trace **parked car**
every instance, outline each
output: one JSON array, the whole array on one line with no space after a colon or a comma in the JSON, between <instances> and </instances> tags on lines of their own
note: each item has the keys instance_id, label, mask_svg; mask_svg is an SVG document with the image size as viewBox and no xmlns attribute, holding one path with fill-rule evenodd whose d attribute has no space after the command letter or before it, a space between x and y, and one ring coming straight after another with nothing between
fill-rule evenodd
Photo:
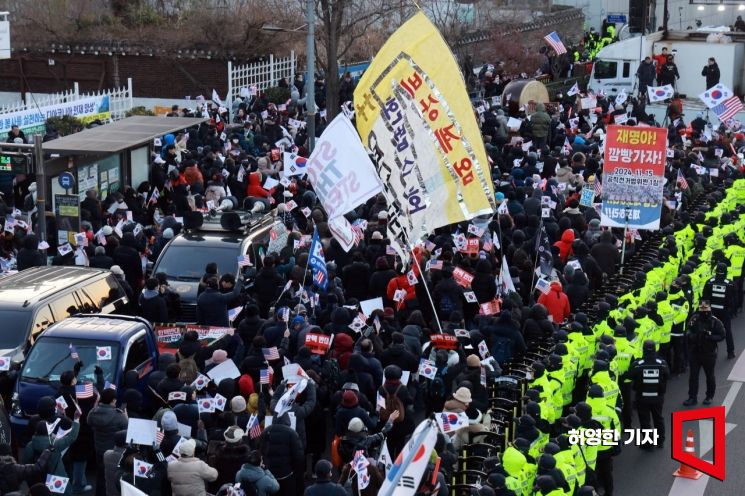
<instances>
[{"instance_id":1,"label":"parked car","mask_svg":"<svg viewBox=\"0 0 745 496\"><path fill-rule=\"evenodd\" d=\"M110 271L80 267L64 267L50 266L31 268L0 279L0 321L3 325L3 331L0 335L0 357L11 357L11 369L16 370L23 361L26 352L39 334L52 324L78 313L113 313L124 308L128 302L123 289L114 275Z\"/></svg>"},{"instance_id":2,"label":"parked car","mask_svg":"<svg viewBox=\"0 0 745 496\"><path fill-rule=\"evenodd\" d=\"M228 212L223 214L207 215L192 228L185 227L185 232L174 237L162 250L152 270L153 274L161 272L165 273L170 286L180 294L182 323L192 323L196 321L196 304L198 293L198 286L207 264L211 262L218 263L218 274L239 272L238 257L247 254L256 267L260 258L258 247L268 245L270 232L274 219L272 213L259 218L251 217L241 218L246 213ZM224 222L229 215L235 222Z\"/></svg>"},{"instance_id":3,"label":"parked car","mask_svg":"<svg viewBox=\"0 0 745 496\"><path fill-rule=\"evenodd\" d=\"M35 414L38 401L43 396L55 396L61 375L64 371L73 369L75 362L71 355L71 344L76 350L83 365L78 375L79 382L96 382L94 370L97 365L103 369L103 379L117 386L117 390L121 395L124 370L137 370L139 377L138 388L144 393L149 375L157 366L158 354L155 334L149 322L139 317L116 315L95 314L71 317L52 325L37 337L18 376L12 399L11 424L15 436L24 436L30 416Z\"/></svg>"}]
</instances>

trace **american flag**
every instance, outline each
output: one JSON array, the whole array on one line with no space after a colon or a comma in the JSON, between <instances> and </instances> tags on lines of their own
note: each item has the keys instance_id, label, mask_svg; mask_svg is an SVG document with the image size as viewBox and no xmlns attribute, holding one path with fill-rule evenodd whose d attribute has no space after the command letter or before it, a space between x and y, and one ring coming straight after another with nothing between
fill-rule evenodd
<instances>
[{"instance_id":1,"label":"american flag","mask_svg":"<svg viewBox=\"0 0 745 496\"><path fill-rule=\"evenodd\" d=\"M164 432L163 432L159 430L158 432L157 430L155 436L156 444L160 445L162 442L164 438Z\"/></svg>"},{"instance_id":2,"label":"american flag","mask_svg":"<svg viewBox=\"0 0 745 496\"><path fill-rule=\"evenodd\" d=\"M252 414L247 425L247 429L249 433L249 438L254 439L260 436L262 431L258 418L257 414Z\"/></svg>"},{"instance_id":3,"label":"american flag","mask_svg":"<svg viewBox=\"0 0 745 496\"><path fill-rule=\"evenodd\" d=\"M319 271L314 275L314 279L318 285L318 286L322 286L326 277L326 276L323 272Z\"/></svg>"},{"instance_id":4,"label":"american flag","mask_svg":"<svg viewBox=\"0 0 745 496\"><path fill-rule=\"evenodd\" d=\"M116 385L109 382L110 381L105 381L104 388L105 389L111 389L115 390L117 389Z\"/></svg>"},{"instance_id":5,"label":"american flag","mask_svg":"<svg viewBox=\"0 0 745 496\"><path fill-rule=\"evenodd\" d=\"M270 377L269 370L267 369L261 369L260 372L260 384L270 384Z\"/></svg>"},{"instance_id":6,"label":"american flag","mask_svg":"<svg viewBox=\"0 0 745 496\"><path fill-rule=\"evenodd\" d=\"M601 196L602 192L602 185L599 179L599 178L596 177L594 185L594 190L595 196Z\"/></svg>"},{"instance_id":7,"label":"american flag","mask_svg":"<svg viewBox=\"0 0 745 496\"><path fill-rule=\"evenodd\" d=\"M76 398L79 399L85 399L92 398L94 395L93 383L86 383L84 384L78 384L75 386Z\"/></svg>"},{"instance_id":8,"label":"american flag","mask_svg":"<svg viewBox=\"0 0 745 496\"><path fill-rule=\"evenodd\" d=\"M352 230L354 237L354 245L357 246L364 239L364 235L360 226L356 225L352 225Z\"/></svg>"},{"instance_id":9,"label":"american flag","mask_svg":"<svg viewBox=\"0 0 745 496\"><path fill-rule=\"evenodd\" d=\"M239 267L243 267L250 266L251 264L250 260L248 255L241 255L237 257L238 261L238 265Z\"/></svg>"},{"instance_id":10,"label":"american flag","mask_svg":"<svg viewBox=\"0 0 745 496\"><path fill-rule=\"evenodd\" d=\"M278 360L280 359L280 356L278 350L276 346L269 348L262 348L262 353L264 357L267 361Z\"/></svg>"},{"instance_id":11,"label":"american flag","mask_svg":"<svg viewBox=\"0 0 745 496\"><path fill-rule=\"evenodd\" d=\"M572 147L568 139L568 137L565 137L565 141L563 147L563 153L564 151L567 155L568 154L572 151Z\"/></svg>"},{"instance_id":12,"label":"american flag","mask_svg":"<svg viewBox=\"0 0 745 496\"><path fill-rule=\"evenodd\" d=\"M725 122L734 117L739 112L743 110L743 103L737 96L733 96L712 108L712 110L718 117L720 121Z\"/></svg>"},{"instance_id":13,"label":"american flag","mask_svg":"<svg viewBox=\"0 0 745 496\"><path fill-rule=\"evenodd\" d=\"M678 169L677 182L677 183L681 190L687 190L689 186L687 181L683 175L680 169Z\"/></svg>"},{"instance_id":14,"label":"american flag","mask_svg":"<svg viewBox=\"0 0 745 496\"><path fill-rule=\"evenodd\" d=\"M80 358L75 346L71 344L69 344L70 356L72 359L78 361Z\"/></svg>"},{"instance_id":15,"label":"american flag","mask_svg":"<svg viewBox=\"0 0 745 496\"><path fill-rule=\"evenodd\" d=\"M554 50L558 56L562 54L567 53L567 51L563 43L560 39L556 31L554 31L544 37L544 39Z\"/></svg>"}]
</instances>

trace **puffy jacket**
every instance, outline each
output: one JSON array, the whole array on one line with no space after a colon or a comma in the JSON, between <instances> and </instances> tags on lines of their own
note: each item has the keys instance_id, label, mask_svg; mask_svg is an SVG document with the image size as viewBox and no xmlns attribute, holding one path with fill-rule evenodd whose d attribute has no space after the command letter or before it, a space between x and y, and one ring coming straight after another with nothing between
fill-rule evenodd
<instances>
[{"instance_id":1,"label":"puffy jacket","mask_svg":"<svg viewBox=\"0 0 745 496\"><path fill-rule=\"evenodd\" d=\"M246 196L250 197L259 198L265 198L270 196L270 192L268 190L264 189L261 183L262 178L260 172L253 172L248 175L248 179L246 191Z\"/></svg>"},{"instance_id":2,"label":"puffy jacket","mask_svg":"<svg viewBox=\"0 0 745 496\"><path fill-rule=\"evenodd\" d=\"M276 479L269 470L249 464L244 464L235 477L235 482L240 483L244 488L247 484L251 484L255 489L258 496L266 496L278 492L280 486Z\"/></svg>"},{"instance_id":3,"label":"puffy jacket","mask_svg":"<svg viewBox=\"0 0 745 496\"><path fill-rule=\"evenodd\" d=\"M525 341L528 346L532 344L538 343L552 335L554 330L550 322L547 320L548 312L547 308L541 304L535 304L529 311L528 317L525 321L523 328L523 334Z\"/></svg>"},{"instance_id":4,"label":"puffy jacket","mask_svg":"<svg viewBox=\"0 0 745 496\"><path fill-rule=\"evenodd\" d=\"M557 281L553 281L550 286L550 290L548 294L541 294L538 300L538 303L544 305L553 318L553 322L559 324L569 317L570 313L570 305L568 297L562 290L562 285Z\"/></svg>"},{"instance_id":5,"label":"puffy jacket","mask_svg":"<svg viewBox=\"0 0 745 496\"><path fill-rule=\"evenodd\" d=\"M141 316L151 322L168 322L168 312L165 300L160 296L157 290L150 291L146 290L142 292L139 299L140 313Z\"/></svg>"},{"instance_id":6,"label":"puffy jacket","mask_svg":"<svg viewBox=\"0 0 745 496\"><path fill-rule=\"evenodd\" d=\"M302 471L305 460L304 452L298 434L288 426L276 423L265 429L261 437L260 449L265 465L279 481L291 475L297 470Z\"/></svg>"},{"instance_id":7,"label":"puffy jacket","mask_svg":"<svg viewBox=\"0 0 745 496\"><path fill-rule=\"evenodd\" d=\"M575 235L573 229L566 229L562 234L561 239L553 245L559 248L559 252L560 258L562 263L566 263L567 259L572 252L572 244L575 239Z\"/></svg>"},{"instance_id":8,"label":"puffy jacket","mask_svg":"<svg viewBox=\"0 0 745 496\"><path fill-rule=\"evenodd\" d=\"M532 134L534 138L545 138L548 136L551 119L548 113L545 112L545 105L542 103L538 103L536 107L536 112L532 114L530 119Z\"/></svg>"},{"instance_id":9,"label":"puffy jacket","mask_svg":"<svg viewBox=\"0 0 745 496\"><path fill-rule=\"evenodd\" d=\"M94 433L94 443L96 453L103 455L104 452L114 447L114 435L117 431L127 429L128 423L127 417L122 410L117 409L113 405L105 404L100 404L90 411L87 418L87 422Z\"/></svg>"},{"instance_id":10,"label":"puffy jacket","mask_svg":"<svg viewBox=\"0 0 745 496\"><path fill-rule=\"evenodd\" d=\"M218 476L218 471L200 459L192 457L182 457L174 462L168 464L167 475L171 484L173 496L207 496L205 481L214 481Z\"/></svg>"}]
</instances>

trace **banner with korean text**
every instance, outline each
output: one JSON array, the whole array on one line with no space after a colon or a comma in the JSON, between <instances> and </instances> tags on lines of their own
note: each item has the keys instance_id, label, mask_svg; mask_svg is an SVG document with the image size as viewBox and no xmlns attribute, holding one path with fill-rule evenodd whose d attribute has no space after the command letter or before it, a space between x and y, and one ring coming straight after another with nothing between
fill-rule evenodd
<instances>
[{"instance_id":1,"label":"banner with korean text","mask_svg":"<svg viewBox=\"0 0 745 496\"><path fill-rule=\"evenodd\" d=\"M355 90L355 116L358 130L384 185L388 206L388 237L396 247L405 247L436 228L494 212L495 206L490 171L482 139L458 65L443 38L426 16L420 12L412 17L391 36L376 56Z\"/></svg>"},{"instance_id":2,"label":"banner with korean text","mask_svg":"<svg viewBox=\"0 0 745 496\"><path fill-rule=\"evenodd\" d=\"M666 163L667 129L648 127L608 126L605 147L602 196L601 225L612 227L623 227L628 223L629 228L651 230L659 229L663 196L664 176Z\"/></svg>"},{"instance_id":3,"label":"banner with korean text","mask_svg":"<svg viewBox=\"0 0 745 496\"><path fill-rule=\"evenodd\" d=\"M16 124L24 133L45 132L45 121L52 117L62 117L68 115L75 117L85 123L97 120L107 121L110 117L110 99L108 95L89 97L62 103L40 107L22 111L0 114L0 134L6 134Z\"/></svg>"}]
</instances>

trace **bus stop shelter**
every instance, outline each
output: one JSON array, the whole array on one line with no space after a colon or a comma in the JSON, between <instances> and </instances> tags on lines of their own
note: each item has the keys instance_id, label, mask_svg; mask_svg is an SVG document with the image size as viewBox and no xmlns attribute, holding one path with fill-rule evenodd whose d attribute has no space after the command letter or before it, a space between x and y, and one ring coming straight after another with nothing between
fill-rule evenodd
<instances>
[{"instance_id":1,"label":"bus stop shelter","mask_svg":"<svg viewBox=\"0 0 745 496\"><path fill-rule=\"evenodd\" d=\"M44 200L47 212L52 212L56 216L60 214L60 205L64 206L66 214L73 216L74 204L83 200L87 191L95 189L102 201L112 193L123 189L126 184L135 188L148 180L153 151L157 151L156 140L168 134L177 134L205 122L206 118L132 116L116 122L96 127L43 143L44 164L42 168L36 167L37 196Z\"/></svg>"}]
</instances>

